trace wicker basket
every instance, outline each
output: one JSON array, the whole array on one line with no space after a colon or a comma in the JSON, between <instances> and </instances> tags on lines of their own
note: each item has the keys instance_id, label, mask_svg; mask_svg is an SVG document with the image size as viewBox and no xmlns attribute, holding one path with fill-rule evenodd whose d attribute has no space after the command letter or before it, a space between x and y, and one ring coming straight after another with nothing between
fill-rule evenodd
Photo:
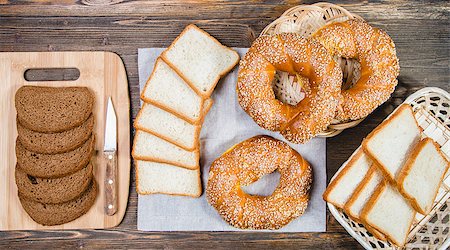
<instances>
[{"instance_id":1,"label":"wicker basket","mask_svg":"<svg viewBox=\"0 0 450 250\"><path fill-rule=\"evenodd\" d=\"M450 171L448 171L440 188L431 212L425 216L417 213L409 234L407 243L404 249L448 249L450 245ZM423 130L423 137L430 137L440 145L442 151L446 157L450 159L450 94L441 89L428 87L420 90L408 97L404 103L410 104L413 108L416 119ZM374 237L360 224L352 220L342 211L328 203L329 210L336 219L347 231L354 238L366 249L399 249L387 242L378 240Z\"/></svg>"},{"instance_id":2,"label":"wicker basket","mask_svg":"<svg viewBox=\"0 0 450 250\"><path fill-rule=\"evenodd\" d=\"M306 37L309 36L320 28L328 24L335 22L340 22L352 19L362 19L360 16L353 14L341 7L330 3L317 3L312 5L301 5L292 8L283 13L280 17L270 24L262 31L260 35L269 34L276 34L284 32L291 32L298 33ZM294 81L294 77L288 77L288 73L284 72L277 72L273 86L275 94L280 101L293 105L297 104L303 97L300 93L301 85L308 79L298 76L297 82ZM343 72L344 80L344 88L349 88L359 79L360 65L358 61L354 59L346 59L338 57L336 60L339 64ZM320 137L331 137L337 135L345 129L353 127L359 124L364 118L358 120L343 122L335 120L327 129L318 135Z\"/></svg>"}]
</instances>

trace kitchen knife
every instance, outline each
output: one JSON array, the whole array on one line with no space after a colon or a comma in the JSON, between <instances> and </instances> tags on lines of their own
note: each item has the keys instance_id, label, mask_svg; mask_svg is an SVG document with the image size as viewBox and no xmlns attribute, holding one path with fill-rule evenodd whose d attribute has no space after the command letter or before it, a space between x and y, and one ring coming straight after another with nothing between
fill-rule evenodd
<instances>
[{"instance_id":1,"label":"kitchen knife","mask_svg":"<svg viewBox=\"0 0 450 250\"><path fill-rule=\"evenodd\" d=\"M117 180L118 182L117 173L117 120L111 97L109 97L108 100L106 115L106 121L104 139L104 146L103 153L106 159L106 163L105 190L105 213L110 216L114 215L117 211L118 202L117 191Z\"/></svg>"}]
</instances>

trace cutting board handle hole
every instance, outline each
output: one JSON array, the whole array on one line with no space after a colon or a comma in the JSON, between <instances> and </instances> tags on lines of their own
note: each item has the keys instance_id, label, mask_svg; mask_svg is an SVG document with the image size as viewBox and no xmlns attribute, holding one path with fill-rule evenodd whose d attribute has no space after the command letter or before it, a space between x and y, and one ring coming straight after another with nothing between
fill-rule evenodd
<instances>
[{"instance_id":1,"label":"cutting board handle hole","mask_svg":"<svg viewBox=\"0 0 450 250\"><path fill-rule=\"evenodd\" d=\"M79 69L75 68L33 68L31 69L27 69L24 73L24 79L27 81L73 81L77 80L80 76L80 72Z\"/></svg>"}]
</instances>

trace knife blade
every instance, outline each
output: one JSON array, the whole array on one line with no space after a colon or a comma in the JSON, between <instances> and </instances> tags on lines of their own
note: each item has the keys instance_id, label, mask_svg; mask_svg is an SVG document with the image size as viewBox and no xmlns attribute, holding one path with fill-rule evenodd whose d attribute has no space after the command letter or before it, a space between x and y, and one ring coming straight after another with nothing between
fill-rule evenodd
<instances>
[{"instance_id":1,"label":"knife blade","mask_svg":"<svg viewBox=\"0 0 450 250\"><path fill-rule=\"evenodd\" d=\"M105 157L106 162L105 189L105 213L110 216L114 215L117 211L118 202L117 191L117 136L117 119L111 97L109 97L108 100L106 114L106 121L104 135L104 144L103 153Z\"/></svg>"}]
</instances>

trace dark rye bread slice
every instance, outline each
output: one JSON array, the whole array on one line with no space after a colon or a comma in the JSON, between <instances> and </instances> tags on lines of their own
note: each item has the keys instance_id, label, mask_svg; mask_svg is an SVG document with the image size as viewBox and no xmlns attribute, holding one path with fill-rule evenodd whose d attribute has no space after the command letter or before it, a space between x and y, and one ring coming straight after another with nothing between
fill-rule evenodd
<instances>
[{"instance_id":1,"label":"dark rye bread slice","mask_svg":"<svg viewBox=\"0 0 450 250\"><path fill-rule=\"evenodd\" d=\"M24 197L19 193L19 199L24 209L34 221L42 225L50 226L63 224L74 220L87 213L94 203L97 196L97 185L94 179L93 179L87 190L80 196L74 199L67 202L55 204L47 204L38 202L28 199Z\"/></svg>"},{"instance_id":2,"label":"dark rye bread slice","mask_svg":"<svg viewBox=\"0 0 450 250\"><path fill-rule=\"evenodd\" d=\"M62 203L73 199L77 197L87 189L92 179L93 173L93 167L90 162L86 167L72 174L59 178L46 179L32 176L27 174L17 165L15 171L15 179L18 191L22 197L42 203Z\"/></svg>"},{"instance_id":3,"label":"dark rye bread slice","mask_svg":"<svg viewBox=\"0 0 450 250\"><path fill-rule=\"evenodd\" d=\"M15 97L15 104L17 112L17 116L20 123L27 128L39 132L59 132L69 130L81 125L89 116L92 111L94 102L94 96L87 87L50 87L28 86L23 86L17 90Z\"/></svg>"},{"instance_id":4,"label":"dark rye bread slice","mask_svg":"<svg viewBox=\"0 0 450 250\"><path fill-rule=\"evenodd\" d=\"M31 130L26 128L19 122L17 122L18 138L23 146L27 149L38 153L49 154L57 154L67 152L75 149L82 145L87 139L91 136L94 124L94 118L92 114L82 125L66 131L55 133L42 133Z\"/></svg>"},{"instance_id":5,"label":"dark rye bread slice","mask_svg":"<svg viewBox=\"0 0 450 250\"><path fill-rule=\"evenodd\" d=\"M16 145L15 152L16 150L17 163L24 172L35 177L48 178L55 178L64 176L75 172L86 166L90 160L95 149L95 138L92 134L91 137L83 144L74 150L58 154L43 154L30 151L23 146L20 142L20 140L16 140Z\"/></svg>"}]
</instances>

